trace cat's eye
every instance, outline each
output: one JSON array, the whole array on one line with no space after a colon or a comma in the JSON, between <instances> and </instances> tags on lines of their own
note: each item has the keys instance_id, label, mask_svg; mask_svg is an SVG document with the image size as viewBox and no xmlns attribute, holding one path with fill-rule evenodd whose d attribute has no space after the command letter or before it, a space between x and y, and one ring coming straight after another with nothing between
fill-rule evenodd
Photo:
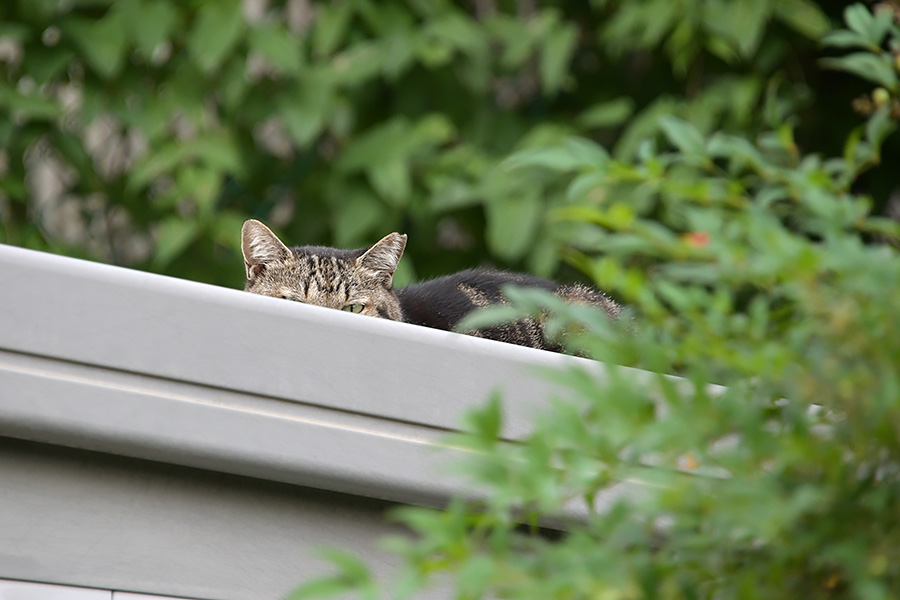
<instances>
[{"instance_id":1,"label":"cat's eye","mask_svg":"<svg viewBox=\"0 0 900 600\"><path fill-rule=\"evenodd\" d=\"M360 313L364 308L366 304L349 304L343 307L342 310L354 313Z\"/></svg>"}]
</instances>

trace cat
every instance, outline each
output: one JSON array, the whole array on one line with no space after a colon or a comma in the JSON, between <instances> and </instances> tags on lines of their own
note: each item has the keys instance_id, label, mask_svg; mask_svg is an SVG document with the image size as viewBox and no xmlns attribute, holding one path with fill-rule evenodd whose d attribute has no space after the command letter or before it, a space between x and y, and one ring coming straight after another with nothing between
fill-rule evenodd
<instances>
[{"instance_id":1,"label":"cat","mask_svg":"<svg viewBox=\"0 0 900 600\"><path fill-rule=\"evenodd\" d=\"M594 305L603 309L613 319L621 313L621 306L601 292L582 285L567 286L529 275L483 269L471 269L398 289L393 288L393 276L406 246L407 236L392 232L368 248L345 250L318 246L288 247L263 223L252 219L245 222L242 229L242 248L247 278L245 290L249 292L444 330L453 331L467 314L480 308L508 302L503 295L503 286L512 285L548 290L568 302ZM514 322L466 332L470 335L556 352L562 351L560 344L546 340L540 319L526 318Z\"/></svg>"}]
</instances>

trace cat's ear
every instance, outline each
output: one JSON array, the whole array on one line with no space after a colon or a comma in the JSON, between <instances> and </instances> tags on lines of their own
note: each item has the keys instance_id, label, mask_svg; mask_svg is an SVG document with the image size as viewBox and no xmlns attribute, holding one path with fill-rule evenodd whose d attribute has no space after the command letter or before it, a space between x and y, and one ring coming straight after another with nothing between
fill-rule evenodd
<instances>
[{"instance_id":1,"label":"cat's ear","mask_svg":"<svg viewBox=\"0 0 900 600\"><path fill-rule=\"evenodd\" d=\"M259 221L252 219L245 221L242 230L242 250L248 280L255 279L267 265L286 262L291 256L291 252L268 227Z\"/></svg>"},{"instance_id":2,"label":"cat's ear","mask_svg":"<svg viewBox=\"0 0 900 600\"><path fill-rule=\"evenodd\" d=\"M368 249L357 260L357 267L366 269L383 275L390 282L404 251L408 236L394 232L387 235Z\"/></svg>"}]
</instances>

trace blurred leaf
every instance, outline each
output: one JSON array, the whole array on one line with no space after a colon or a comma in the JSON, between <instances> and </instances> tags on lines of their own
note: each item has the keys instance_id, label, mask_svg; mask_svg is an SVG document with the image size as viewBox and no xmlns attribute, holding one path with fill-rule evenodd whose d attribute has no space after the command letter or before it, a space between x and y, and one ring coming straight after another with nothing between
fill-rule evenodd
<instances>
[{"instance_id":1,"label":"blurred leaf","mask_svg":"<svg viewBox=\"0 0 900 600\"><path fill-rule=\"evenodd\" d=\"M750 58L757 51L765 26L770 14L768 3L756 0L733 0L729 2L709 2L706 14L706 26L722 35L735 45L740 56L744 58Z\"/></svg>"},{"instance_id":2,"label":"blurred leaf","mask_svg":"<svg viewBox=\"0 0 900 600\"><path fill-rule=\"evenodd\" d=\"M297 588L288 595L284 600L304 600L312 598L327 598L345 594L354 589L350 583L338 576L329 576L310 580Z\"/></svg>"},{"instance_id":3,"label":"blurred leaf","mask_svg":"<svg viewBox=\"0 0 900 600\"><path fill-rule=\"evenodd\" d=\"M463 597L472 598L478 598L483 596L486 591L495 570L495 564L491 557L482 555L477 555L470 558L459 570L458 583L458 591Z\"/></svg>"},{"instance_id":4,"label":"blurred leaf","mask_svg":"<svg viewBox=\"0 0 900 600\"><path fill-rule=\"evenodd\" d=\"M121 12L124 23L127 28L128 37L145 57L150 58L160 43L166 41L178 24L178 14L172 4L162 1L132 0L118 0L114 6L114 10Z\"/></svg>"},{"instance_id":5,"label":"blurred leaf","mask_svg":"<svg viewBox=\"0 0 900 600\"><path fill-rule=\"evenodd\" d=\"M442 44L448 49L457 49L473 55L484 52L487 47L484 35L475 22L468 15L455 11L453 12L445 12L434 19L429 21L427 26L424 30L424 39L432 43ZM449 58L449 54L444 54L445 58Z\"/></svg>"},{"instance_id":6,"label":"blurred leaf","mask_svg":"<svg viewBox=\"0 0 900 600\"><path fill-rule=\"evenodd\" d=\"M660 124L663 131L670 142L689 157L705 157L706 153L706 149L704 140L701 134L692 125L673 116L665 116L660 119Z\"/></svg>"},{"instance_id":7,"label":"blurred leaf","mask_svg":"<svg viewBox=\"0 0 900 600\"><path fill-rule=\"evenodd\" d=\"M562 147L522 150L512 155L503 162L504 166L510 170L536 166L562 171L568 171L583 168L593 168L602 169L610 159L603 148L587 140L579 138L568 138Z\"/></svg>"},{"instance_id":8,"label":"blurred leaf","mask_svg":"<svg viewBox=\"0 0 900 600\"><path fill-rule=\"evenodd\" d=\"M578 36L578 29L573 25L569 24L554 29L548 36L543 45L539 63L542 87L545 93L552 94L561 88L568 72L568 65L574 52Z\"/></svg>"},{"instance_id":9,"label":"blurred leaf","mask_svg":"<svg viewBox=\"0 0 900 600\"><path fill-rule=\"evenodd\" d=\"M634 101L629 98L618 98L618 99L594 105L579 115L578 120L583 126L591 128L600 128L611 127L619 125L629 118L633 112L634 108Z\"/></svg>"},{"instance_id":10,"label":"blurred leaf","mask_svg":"<svg viewBox=\"0 0 900 600\"><path fill-rule=\"evenodd\" d=\"M24 58L23 70L29 73L40 86L60 75L71 63L75 56L73 52L65 48L49 48L35 47L29 49Z\"/></svg>"},{"instance_id":11,"label":"blurred leaf","mask_svg":"<svg viewBox=\"0 0 900 600\"><path fill-rule=\"evenodd\" d=\"M26 120L39 119L51 119L62 115L62 110L58 103L50 99L35 95L27 96L12 88L0 85L0 107L5 107L18 118Z\"/></svg>"},{"instance_id":12,"label":"blurred leaf","mask_svg":"<svg viewBox=\"0 0 900 600\"><path fill-rule=\"evenodd\" d=\"M877 48L881 43L892 23L893 14L891 10L885 10L877 11L874 15L862 4L857 3L846 7L844 11L844 19L850 29L864 38L869 46Z\"/></svg>"},{"instance_id":13,"label":"blurred leaf","mask_svg":"<svg viewBox=\"0 0 900 600\"><path fill-rule=\"evenodd\" d=\"M377 76L382 69L384 62L384 57L380 47L373 42L359 42L335 56L332 62L333 70L336 80L346 86L357 86Z\"/></svg>"},{"instance_id":14,"label":"blurred leaf","mask_svg":"<svg viewBox=\"0 0 900 600\"><path fill-rule=\"evenodd\" d=\"M515 197L493 198L485 204L487 223L487 242L492 251L498 256L509 261L518 260L526 253L534 238L541 218L541 201L535 193L522 193Z\"/></svg>"},{"instance_id":15,"label":"blurred leaf","mask_svg":"<svg viewBox=\"0 0 900 600\"><path fill-rule=\"evenodd\" d=\"M477 439L483 448L491 447L499 441L503 422L502 406L498 394L493 394L484 405L467 413L464 418L465 426Z\"/></svg>"},{"instance_id":16,"label":"blurred leaf","mask_svg":"<svg viewBox=\"0 0 900 600\"><path fill-rule=\"evenodd\" d=\"M347 171L367 170L373 165L404 157L411 141L411 133L409 123L404 119L398 117L383 123L357 136L353 144L343 152L339 160L338 167Z\"/></svg>"},{"instance_id":17,"label":"blurred leaf","mask_svg":"<svg viewBox=\"0 0 900 600\"><path fill-rule=\"evenodd\" d=\"M199 67L206 72L211 72L217 69L231 49L236 45L239 40L244 27L240 3L236 0L218 0L204 3L199 13L188 40L188 50Z\"/></svg>"},{"instance_id":18,"label":"blurred leaf","mask_svg":"<svg viewBox=\"0 0 900 600\"><path fill-rule=\"evenodd\" d=\"M607 180L607 174L604 172L589 172L578 176L569 186L567 192L567 199L574 201L582 199L586 193L597 188L602 186Z\"/></svg>"},{"instance_id":19,"label":"blurred leaf","mask_svg":"<svg viewBox=\"0 0 900 600\"><path fill-rule=\"evenodd\" d=\"M811 0L782 0L771 5L778 18L786 23L795 30L811 39L817 40L829 31L830 25L828 18L823 12L821 7Z\"/></svg>"},{"instance_id":20,"label":"blurred leaf","mask_svg":"<svg viewBox=\"0 0 900 600\"><path fill-rule=\"evenodd\" d=\"M156 241L153 262L154 266L159 269L164 268L172 261L179 256L196 237L199 232L197 222L177 217L171 217L159 223L156 235Z\"/></svg>"},{"instance_id":21,"label":"blurred leaf","mask_svg":"<svg viewBox=\"0 0 900 600\"><path fill-rule=\"evenodd\" d=\"M412 188L411 174L407 162L403 159L398 158L384 162L380 162L367 170L367 176L374 190L391 205L398 206L403 206L408 202Z\"/></svg>"},{"instance_id":22,"label":"blurred leaf","mask_svg":"<svg viewBox=\"0 0 900 600\"><path fill-rule=\"evenodd\" d=\"M341 209L335 212L334 233L337 244L341 247L354 247L373 242L389 232L379 230L378 226L384 222L386 212L382 204L372 197L361 192L358 192L349 196L341 205Z\"/></svg>"},{"instance_id":23,"label":"blurred leaf","mask_svg":"<svg viewBox=\"0 0 900 600\"><path fill-rule=\"evenodd\" d=\"M868 47L869 43L865 37L853 31L845 30L836 30L829 33L823 37L822 42L825 46L842 47L846 48L853 47Z\"/></svg>"},{"instance_id":24,"label":"blurred leaf","mask_svg":"<svg viewBox=\"0 0 900 600\"><path fill-rule=\"evenodd\" d=\"M885 106L877 111L868 121L865 127L866 139L874 148L879 148L887 136L897 128L897 124L891 118L891 107Z\"/></svg>"},{"instance_id":25,"label":"blurred leaf","mask_svg":"<svg viewBox=\"0 0 900 600\"><path fill-rule=\"evenodd\" d=\"M823 67L846 71L884 86L890 89L896 89L897 83L897 75L890 60L886 58L867 53L855 53L841 57L823 59L819 61Z\"/></svg>"},{"instance_id":26,"label":"blurred leaf","mask_svg":"<svg viewBox=\"0 0 900 600\"><path fill-rule=\"evenodd\" d=\"M302 65L302 53L299 40L284 28L268 25L254 27L250 29L248 41L251 48L257 51L276 67L283 72L296 75L300 72Z\"/></svg>"},{"instance_id":27,"label":"blurred leaf","mask_svg":"<svg viewBox=\"0 0 900 600\"><path fill-rule=\"evenodd\" d=\"M321 4L317 8L317 25L313 31L312 46L314 52L318 55L331 55L343 40L348 24L353 13L353 3L349 2Z\"/></svg>"},{"instance_id":28,"label":"blurred leaf","mask_svg":"<svg viewBox=\"0 0 900 600\"><path fill-rule=\"evenodd\" d=\"M119 13L112 11L100 20L91 20L74 16L68 17L62 24L64 35L69 36L80 49L89 65L103 78L108 79L115 77L121 70L124 64L126 49L126 24Z\"/></svg>"},{"instance_id":29,"label":"blurred leaf","mask_svg":"<svg viewBox=\"0 0 900 600\"><path fill-rule=\"evenodd\" d=\"M193 198L201 212L208 214L214 209L214 204L219 192L221 183L221 174L217 169L201 168L186 166L179 170L176 179L179 191L182 195Z\"/></svg>"}]
</instances>

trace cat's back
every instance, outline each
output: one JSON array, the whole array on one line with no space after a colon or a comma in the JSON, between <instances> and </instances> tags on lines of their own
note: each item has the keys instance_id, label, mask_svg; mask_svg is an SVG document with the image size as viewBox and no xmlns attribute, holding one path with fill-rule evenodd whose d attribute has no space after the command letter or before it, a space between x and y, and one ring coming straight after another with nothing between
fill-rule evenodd
<instances>
[{"instance_id":1,"label":"cat's back","mask_svg":"<svg viewBox=\"0 0 900 600\"><path fill-rule=\"evenodd\" d=\"M561 285L545 279L525 274L485 269L470 269L421 283L411 285L397 291L406 322L446 330L453 330L466 315L481 308L509 302L503 293L505 286L519 286L552 292L568 303L592 305L605 310L613 319L618 316L620 306L603 293L584 285ZM530 347L559 351L557 344L549 344L545 338L542 323L532 318L525 318L517 321L467 333L473 335Z\"/></svg>"},{"instance_id":2,"label":"cat's back","mask_svg":"<svg viewBox=\"0 0 900 600\"><path fill-rule=\"evenodd\" d=\"M557 284L541 278L523 274L485 269L469 269L454 274L411 285L397 291L406 321L417 324L441 329L450 330L468 313L480 308L507 302L502 292L504 286L513 285L542 289L553 292L557 290Z\"/></svg>"}]
</instances>

